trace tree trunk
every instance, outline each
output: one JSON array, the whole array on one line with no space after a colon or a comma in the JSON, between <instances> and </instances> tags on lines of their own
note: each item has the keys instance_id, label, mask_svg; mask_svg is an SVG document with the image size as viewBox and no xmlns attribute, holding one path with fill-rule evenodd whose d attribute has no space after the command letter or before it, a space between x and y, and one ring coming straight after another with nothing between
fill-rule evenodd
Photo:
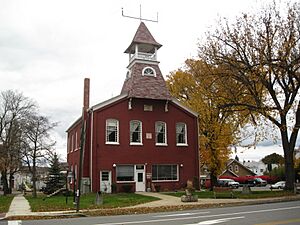
<instances>
[{"instance_id":1,"label":"tree trunk","mask_svg":"<svg viewBox=\"0 0 300 225\"><path fill-rule=\"evenodd\" d=\"M33 198L36 198L37 196L36 181L37 181L36 174L36 168L33 168L32 174L32 178L33 190L32 194Z\"/></svg>"},{"instance_id":2,"label":"tree trunk","mask_svg":"<svg viewBox=\"0 0 300 225\"><path fill-rule=\"evenodd\" d=\"M9 176L9 189L11 195L13 189L13 185L14 175L10 173Z\"/></svg>"},{"instance_id":3,"label":"tree trunk","mask_svg":"<svg viewBox=\"0 0 300 225\"><path fill-rule=\"evenodd\" d=\"M214 172L211 172L210 175L211 181L211 185L210 190L213 190L213 187L218 185L217 178L218 177L216 177Z\"/></svg>"},{"instance_id":4,"label":"tree trunk","mask_svg":"<svg viewBox=\"0 0 300 225\"><path fill-rule=\"evenodd\" d=\"M294 163L294 150L295 144L289 142L287 132L286 130L281 130L281 135L284 153L285 165L285 170L286 184L285 189L289 191L294 191L295 174Z\"/></svg>"},{"instance_id":5,"label":"tree trunk","mask_svg":"<svg viewBox=\"0 0 300 225\"><path fill-rule=\"evenodd\" d=\"M7 178L7 171L5 170L4 169L1 173L1 177L3 185L3 194L5 195L10 194L9 189Z\"/></svg>"},{"instance_id":6,"label":"tree trunk","mask_svg":"<svg viewBox=\"0 0 300 225\"><path fill-rule=\"evenodd\" d=\"M290 149L284 149L285 161L285 168L286 186L286 190L290 191L294 191L295 173L294 164L293 151Z\"/></svg>"}]
</instances>

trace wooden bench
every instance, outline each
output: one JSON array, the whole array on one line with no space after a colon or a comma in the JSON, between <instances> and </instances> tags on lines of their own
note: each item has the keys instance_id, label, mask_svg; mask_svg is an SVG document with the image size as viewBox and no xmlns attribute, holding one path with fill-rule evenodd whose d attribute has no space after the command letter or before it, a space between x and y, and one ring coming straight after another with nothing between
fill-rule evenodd
<instances>
[{"instance_id":1,"label":"wooden bench","mask_svg":"<svg viewBox=\"0 0 300 225\"><path fill-rule=\"evenodd\" d=\"M233 198L234 198L234 196L232 188L228 187L215 187L213 188L214 196L215 200L217 197L217 193L226 193L230 194L230 197Z\"/></svg>"}]
</instances>

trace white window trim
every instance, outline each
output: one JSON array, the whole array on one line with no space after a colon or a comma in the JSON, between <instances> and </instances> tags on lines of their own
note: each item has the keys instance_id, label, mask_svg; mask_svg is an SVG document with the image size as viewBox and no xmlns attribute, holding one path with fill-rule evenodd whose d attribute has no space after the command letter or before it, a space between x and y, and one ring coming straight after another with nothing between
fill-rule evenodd
<instances>
[{"instance_id":1,"label":"white window trim","mask_svg":"<svg viewBox=\"0 0 300 225\"><path fill-rule=\"evenodd\" d=\"M156 143L155 146L168 146L168 144L166 143Z\"/></svg>"},{"instance_id":2,"label":"white window trim","mask_svg":"<svg viewBox=\"0 0 300 225\"><path fill-rule=\"evenodd\" d=\"M175 129L176 135L176 146L188 146L188 142L187 137L188 137L187 132L187 124L183 122L180 122L176 123L175 127L176 131ZM177 124L184 124L185 134L185 143L177 143Z\"/></svg>"},{"instance_id":3,"label":"white window trim","mask_svg":"<svg viewBox=\"0 0 300 225\"><path fill-rule=\"evenodd\" d=\"M181 147L187 147L189 145L185 143L177 143L176 146Z\"/></svg>"},{"instance_id":4,"label":"white window trim","mask_svg":"<svg viewBox=\"0 0 300 225\"><path fill-rule=\"evenodd\" d=\"M159 146L168 146L167 135L167 123L163 121L156 121L155 124L155 140L156 144L154 145ZM156 124L159 123L163 123L165 126L165 131L164 135L165 143L157 143L156 136L157 135L156 132Z\"/></svg>"},{"instance_id":5,"label":"white window trim","mask_svg":"<svg viewBox=\"0 0 300 225\"><path fill-rule=\"evenodd\" d=\"M75 147L74 151L75 151L79 150L78 139L78 133L76 130L75 135Z\"/></svg>"},{"instance_id":6,"label":"white window trim","mask_svg":"<svg viewBox=\"0 0 300 225\"><path fill-rule=\"evenodd\" d=\"M71 150L70 148L71 151L69 152L73 152L74 148L74 136L72 133L71 138Z\"/></svg>"},{"instance_id":7,"label":"white window trim","mask_svg":"<svg viewBox=\"0 0 300 225\"><path fill-rule=\"evenodd\" d=\"M137 146L142 146L143 144L144 143L131 142L130 141L130 145Z\"/></svg>"},{"instance_id":8,"label":"white window trim","mask_svg":"<svg viewBox=\"0 0 300 225\"><path fill-rule=\"evenodd\" d=\"M112 145L120 145L119 140L119 120L111 118L110 119L106 119L105 134L105 144ZM107 141L107 125L110 120L116 121L117 123L117 142L111 142Z\"/></svg>"},{"instance_id":9,"label":"white window trim","mask_svg":"<svg viewBox=\"0 0 300 225\"><path fill-rule=\"evenodd\" d=\"M139 120L131 120L129 123L129 128L130 138L129 136L130 140L130 145L139 146L143 145L143 135L142 122ZM141 129L140 134L140 138L141 142L131 142L131 132L130 128L131 122L134 122L132 121L136 121L140 123Z\"/></svg>"},{"instance_id":10,"label":"white window trim","mask_svg":"<svg viewBox=\"0 0 300 225\"><path fill-rule=\"evenodd\" d=\"M148 66L148 67L143 68L142 72L142 76L156 77L156 72L154 68ZM146 69L150 69L153 70L154 74L152 75L145 75L144 72Z\"/></svg>"}]
</instances>

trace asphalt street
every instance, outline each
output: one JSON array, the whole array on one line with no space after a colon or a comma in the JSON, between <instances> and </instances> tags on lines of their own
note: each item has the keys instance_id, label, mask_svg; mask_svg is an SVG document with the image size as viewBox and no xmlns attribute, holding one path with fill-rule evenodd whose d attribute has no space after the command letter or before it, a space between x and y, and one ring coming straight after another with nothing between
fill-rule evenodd
<instances>
[{"instance_id":1,"label":"asphalt street","mask_svg":"<svg viewBox=\"0 0 300 225\"><path fill-rule=\"evenodd\" d=\"M253 224L260 225L272 225L279 224L300 225L300 201L290 201L292 202L271 203L267 204L220 208L214 208L198 210L194 210L162 213L144 214L135 215L115 216L94 217L76 218L54 220L8 221L0 221L0 225L51 225L55 224L64 225L125 225L138 224L149 225L153 224L160 225L201 225L208 224L253 225Z\"/></svg>"}]
</instances>

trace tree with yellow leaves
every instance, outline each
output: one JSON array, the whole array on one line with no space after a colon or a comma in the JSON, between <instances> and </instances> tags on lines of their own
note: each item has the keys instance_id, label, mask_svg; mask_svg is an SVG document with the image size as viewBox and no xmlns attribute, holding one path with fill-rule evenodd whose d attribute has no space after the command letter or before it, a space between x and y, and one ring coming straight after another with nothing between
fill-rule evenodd
<instances>
[{"instance_id":1,"label":"tree with yellow leaves","mask_svg":"<svg viewBox=\"0 0 300 225\"><path fill-rule=\"evenodd\" d=\"M207 166L211 177L212 187L217 184L217 177L223 170L226 166L227 161L231 152L230 147L232 145L239 141L239 129L246 119L242 114L236 112L225 110L220 108L221 101L219 97L221 91L223 96L227 96L223 89L222 80L213 78L212 74L222 71L220 67L213 67L199 60L186 60L186 69L180 69L170 74L167 80L167 84L171 94L181 102L195 111L199 114L199 127L200 159L200 166Z\"/></svg>"}]
</instances>

